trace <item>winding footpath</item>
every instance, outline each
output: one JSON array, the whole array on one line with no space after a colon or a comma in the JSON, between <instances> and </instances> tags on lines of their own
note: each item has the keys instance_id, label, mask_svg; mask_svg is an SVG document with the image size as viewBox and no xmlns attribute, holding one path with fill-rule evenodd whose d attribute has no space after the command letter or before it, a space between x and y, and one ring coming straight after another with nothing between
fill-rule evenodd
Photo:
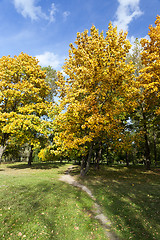
<instances>
[{"instance_id":1,"label":"winding footpath","mask_svg":"<svg viewBox=\"0 0 160 240\"><path fill-rule=\"evenodd\" d=\"M96 220L97 218L105 229L106 237L110 240L119 240L119 239L111 229L112 225L111 221L103 214L101 209L100 205L97 204L96 199L90 190L85 186L81 184L74 179L74 177L69 174L73 166L69 167L71 168L68 168L64 175L61 176L60 179L62 181L79 188L83 190L85 192L93 199L94 203L94 208L93 212Z\"/></svg>"}]
</instances>

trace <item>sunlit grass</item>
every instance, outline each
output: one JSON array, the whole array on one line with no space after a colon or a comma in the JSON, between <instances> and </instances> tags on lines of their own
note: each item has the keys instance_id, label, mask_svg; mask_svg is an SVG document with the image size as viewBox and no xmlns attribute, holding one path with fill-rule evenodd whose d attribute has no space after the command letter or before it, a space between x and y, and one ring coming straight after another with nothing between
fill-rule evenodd
<instances>
[{"instance_id":1,"label":"sunlit grass","mask_svg":"<svg viewBox=\"0 0 160 240\"><path fill-rule=\"evenodd\" d=\"M88 197L85 193L74 187L59 181L60 174L64 172L69 165L37 164L33 164L32 168L28 168L27 165L22 163L23 164L12 164L6 165L2 164L0 167L0 239L9 239L13 240L22 239L45 239L49 240L53 239L62 240L62 239L69 240L106 239L104 232L104 230L98 222L98 221L90 217L90 213L93 207L93 200Z\"/></svg>"}]
</instances>

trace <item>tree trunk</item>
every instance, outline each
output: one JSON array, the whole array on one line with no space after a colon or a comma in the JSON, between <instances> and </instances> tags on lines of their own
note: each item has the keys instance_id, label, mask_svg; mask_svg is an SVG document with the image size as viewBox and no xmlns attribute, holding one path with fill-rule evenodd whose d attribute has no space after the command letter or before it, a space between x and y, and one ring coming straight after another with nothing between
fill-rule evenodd
<instances>
[{"instance_id":1,"label":"tree trunk","mask_svg":"<svg viewBox=\"0 0 160 240\"><path fill-rule=\"evenodd\" d=\"M109 165L109 153L108 146L106 147L107 153L107 165Z\"/></svg>"},{"instance_id":2,"label":"tree trunk","mask_svg":"<svg viewBox=\"0 0 160 240\"><path fill-rule=\"evenodd\" d=\"M31 147L28 161L28 166L31 166L32 164L33 150L33 145L31 145Z\"/></svg>"},{"instance_id":3,"label":"tree trunk","mask_svg":"<svg viewBox=\"0 0 160 240\"><path fill-rule=\"evenodd\" d=\"M4 146L1 145L0 148L0 165L1 163L3 154L6 148L6 145Z\"/></svg>"},{"instance_id":4,"label":"tree trunk","mask_svg":"<svg viewBox=\"0 0 160 240\"><path fill-rule=\"evenodd\" d=\"M83 158L81 164L81 169L80 174L83 178L85 176L89 169L90 165L91 158L92 154L92 149L93 145L91 144L88 155L87 159L84 158L86 157Z\"/></svg>"},{"instance_id":5,"label":"tree trunk","mask_svg":"<svg viewBox=\"0 0 160 240\"><path fill-rule=\"evenodd\" d=\"M83 176L85 165L86 167L86 161L85 156L82 157L81 166L80 175Z\"/></svg>"},{"instance_id":6,"label":"tree trunk","mask_svg":"<svg viewBox=\"0 0 160 240\"><path fill-rule=\"evenodd\" d=\"M93 158L93 162L92 160L94 167L96 162L97 156L97 154L96 149L93 154L94 154Z\"/></svg>"},{"instance_id":7,"label":"tree trunk","mask_svg":"<svg viewBox=\"0 0 160 240\"><path fill-rule=\"evenodd\" d=\"M129 167L129 163L128 154L126 150L126 167Z\"/></svg>"},{"instance_id":8,"label":"tree trunk","mask_svg":"<svg viewBox=\"0 0 160 240\"><path fill-rule=\"evenodd\" d=\"M157 166L157 153L156 140L156 135L154 131L154 154L155 166Z\"/></svg>"},{"instance_id":9,"label":"tree trunk","mask_svg":"<svg viewBox=\"0 0 160 240\"><path fill-rule=\"evenodd\" d=\"M96 161L96 169L99 169L99 164L102 158L102 143L100 140L99 144L99 148Z\"/></svg>"},{"instance_id":10,"label":"tree trunk","mask_svg":"<svg viewBox=\"0 0 160 240\"><path fill-rule=\"evenodd\" d=\"M146 122L146 117L144 112L142 108L143 121L144 129L145 148L145 152L146 164L146 169L149 170L150 170L151 161L150 156L150 149L148 141L147 127Z\"/></svg>"}]
</instances>

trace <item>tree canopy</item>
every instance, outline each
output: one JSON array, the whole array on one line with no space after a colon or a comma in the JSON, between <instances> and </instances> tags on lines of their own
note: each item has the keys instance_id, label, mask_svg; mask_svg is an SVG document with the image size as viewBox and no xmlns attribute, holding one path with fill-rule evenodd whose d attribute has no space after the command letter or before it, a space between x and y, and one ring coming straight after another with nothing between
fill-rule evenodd
<instances>
[{"instance_id":1,"label":"tree canopy","mask_svg":"<svg viewBox=\"0 0 160 240\"><path fill-rule=\"evenodd\" d=\"M36 58L23 53L18 56L11 57L9 56L5 57L5 56L0 59L0 132L1 154L3 154L3 150L8 142L14 137L22 144L26 142L34 146L40 143L39 139L42 135L47 134L46 131L48 122L42 117L48 115L48 111L52 105L45 100L50 91L50 87L46 84L45 79L45 72L41 70L41 69Z\"/></svg>"},{"instance_id":2,"label":"tree canopy","mask_svg":"<svg viewBox=\"0 0 160 240\"><path fill-rule=\"evenodd\" d=\"M127 34L122 32L117 33L117 28L110 23L105 37L103 32L99 34L98 30L93 25L90 31L90 36L86 30L82 33L77 33L77 38L74 44L70 44L69 57L66 61L63 67L64 71L69 77L65 80L60 72L58 75L59 79L58 83L61 100L61 109L64 110L57 118L58 130L57 134L55 138L56 143L60 146L60 150L77 149L84 155L88 153L90 144L97 142L106 142L106 140L111 138L118 141L120 137L123 126L121 121L126 118L127 113L133 110L135 106L134 95L135 89L133 83L133 77L134 69L132 63L126 63L126 56L131 46L129 42L126 38Z\"/></svg>"}]
</instances>

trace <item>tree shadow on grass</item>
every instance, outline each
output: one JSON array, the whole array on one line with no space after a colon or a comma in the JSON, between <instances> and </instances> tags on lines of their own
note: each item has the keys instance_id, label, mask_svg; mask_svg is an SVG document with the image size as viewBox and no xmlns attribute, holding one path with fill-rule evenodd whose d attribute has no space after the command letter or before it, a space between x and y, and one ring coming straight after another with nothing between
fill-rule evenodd
<instances>
[{"instance_id":1,"label":"tree shadow on grass","mask_svg":"<svg viewBox=\"0 0 160 240\"><path fill-rule=\"evenodd\" d=\"M152 184L155 183L157 184L158 182L160 185L160 172L158 168L152 168L150 171L146 170L144 166L139 166L135 167L129 166L131 167L119 166L105 166L101 165L99 170L96 169L92 166L89 171L87 175L85 176L84 181L87 180L92 180L92 181L100 179L100 181L103 180L104 182L113 181L129 181L134 184L136 183L143 182L147 182Z\"/></svg>"},{"instance_id":2,"label":"tree shadow on grass","mask_svg":"<svg viewBox=\"0 0 160 240\"><path fill-rule=\"evenodd\" d=\"M73 165L73 166L66 168L68 169L64 171L64 170L59 171L58 174L69 174L73 176L75 175L79 175L80 174L80 170L79 166Z\"/></svg>"},{"instance_id":3,"label":"tree shadow on grass","mask_svg":"<svg viewBox=\"0 0 160 240\"><path fill-rule=\"evenodd\" d=\"M79 175L80 173L80 166L74 166L71 171L70 174L71 175L75 176L73 175Z\"/></svg>"},{"instance_id":4,"label":"tree shadow on grass","mask_svg":"<svg viewBox=\"0 0 160 240\"><path fill-rule=\"evenodd\" d=\"M28 169L26 168L35 169L41 169L48 170L54 168L58 168L66 164L67 163L54 162L50 163L44 162L46 163L32 163L32 165L30 166L26 163L16 163L12 165L12 164L8 166L7 167L7 168L16 169Z\"/></svg>"},{"instance_id":5,"label":"tree shadow on grass","mask_svg":"<svg viewBox=\"0 0 160 240\"><path fill-rule=\"evenodd\" d=\"M159 211L159 197L155 192L157 188L154 188L151 183L146 186L142 183L136 184L136 187L131 185L129 190L128 184L124 182L118 182L110 183L107 187L105 182L103 187L101 186L102 197L98 196L100 202L104 207L106 211L111 215L114 222L114 226L119 232L122 238L127 239L128 235L133 239L146 239L150 240L155 239L159 239L157 235L157 237L153 236L156 235L156 230L158 233ZM152 233L152 228L154 230Z\"/></svg>"},{"instance_id":6,"label":"tree shadow on grass","mask_svg":"<svg viewBox=\"0 0 160 240\"><path fill-rule=\"evenodd\" d=\"M98 202L102 207L104 211L109 217L113 224L114 229L116 229L119 234L120 238L125 239L129 239L129 237L135 240L138 239L145 239L150 240L155 239L159 240L159 227L158 223L160 220L160 213L159 211L160 207L159 196L160 198L159 192L160 180L159 175L156 170L147 171L142 168L133 169L124 167L125 168L117 167L102 167L99 172L91 168L89 175L85 179L81 179L82 183L91 189Z\"/></svg>"}]
</instances>

